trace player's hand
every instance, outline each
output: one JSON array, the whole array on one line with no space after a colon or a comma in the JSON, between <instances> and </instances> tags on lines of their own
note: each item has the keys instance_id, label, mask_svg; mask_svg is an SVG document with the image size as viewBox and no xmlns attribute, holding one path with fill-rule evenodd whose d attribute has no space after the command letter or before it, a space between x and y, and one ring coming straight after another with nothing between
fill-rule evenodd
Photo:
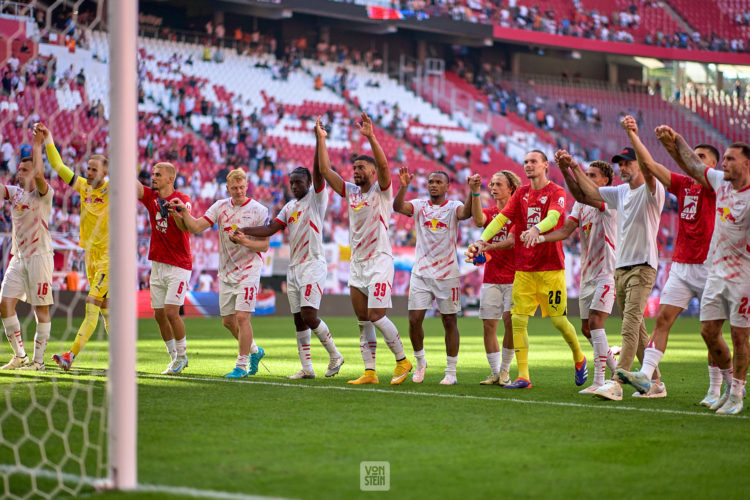
<instances>
[{"instance_id":1,"label":"player's hand","mask_svg":"<svg viewBox=\"0 0 750 500\"><path fill-rule=\"evenodd\" d=\"M632 132L636 134L638 133L638 126L636 120L631 115L627 115L621 120L621 124L623 128L626 132Z\"/></svg>"},{"instance_id":2,"label":"player's hand","mask_svg":"<svg viewBox=\"0 0 750 500\"><path fill-rule=\"evenodd\" d=\"M665 125L661 125L656 128L655 132L657 139L661 142L663 146L669 150L675 147L677 136L676 132L670 127Z\"/></svg>"},{"instance_id":3,"label":"player's hand","mask_svg":"<svg viewBox=\"0 0 750 500\"><path fill-rule=\"evenodd\" d=\"M414 178L414 175L409 173L408 167L402 166L399 170L399 178L400 184L404 186L408 186Z\"/></svg>"},{"instance_id":4,"label":"player's hand","mask_svg":"<svg viewBox=\"0 0 750 500\"><path fill-rule=\"evenodd\" d=\"M44 141L44 134L40 131L35 128L33 130L33 141L35 145L41 145Z\"/></svg>"},{"instance_id":5,"label":"player's hand","mask_svg":"<svg viewBox=\"0 0 750 500\"><path fill-rule=\"evenodd\" d=\"M183 210L187 210L185 204L181 200L177 198L173 198L169 203L169 209L170 213L176 213L181 216L183 215Z\"/></svg>"},{"instance_id":6,"label":"player's hand","mask_svg":"<svg viewBox=\"0 0 750 500\"><path fill-rule=\"evenodd\" d=\"M474 174L468 177L467 182L472 193L478 194L480 191L482 182L480 174Z\"/></svg>"},{"instance_id":7,"label":"player's hand","mask_svg":"<svg viewBox=\"0 0 750 500\"><path fill-rule=\"evenodd\" d=\"M319 116L316 121L315 128L315 130L316 138L321 139L325 138L327 137L327 133L321 122L321 117Z\"/></svg>"},{"instance_id":8,"label":"player's hand","mask_svg":"<svg viewBox=\"0 0 750 500\"><path fill-rule=\"evenodd\" d=\"M468 250L464 254L466 257L465 262L474 264L475 265L480 265L485 264L487 260L486 253L478 251L477 247L473 244L468 246Z\"/></svg>"},{"instance_id":9,"label":"player's hand","mask_svg":"<svg viewBox=\"0 0 750 500\"><path fill-rule=\"evenodd\" d=\"M555 161L562 172L568 169L573 169L577 165L575 161L570 154L565 150L560 150L556 151L555 157Z\"/></svg>"},{"instance_id":10,"label":"player's hand","mask_svg":"<svg viewBox=\"0 0 750 500\"><path fill-rule=\"evenodd\" d=\"M362 135L369 139L373 137L374 133L373 126L372 122L369 116L364 112L361 115L362 122L357 124L359 130Z\"/></svg>"},{"instance_id":11,"label":"player's hand","mask_svg":"<svg viewBox=\"0 0 750 500\"><path fill-rule=\"evenodd\" d=\"M250 239L245 234L238 230L237 230L229 235L229 240L236 244L243 245L250 242Z\"/></svg>"},{"instance_id":12,"label":"player's hand","mask_svg":"<svg viewBox=\"0 0 750 500\"><path fill-rule=\"evenodd\" d=\"M38 132L42 133L45 139L50 136L50 132L44 124L40 123L36 123L34 126L34 133Z\"/></svg>"},{"instance_id":13,"label":"player's hand","mask_svg":"<svg viewBox=\"0 0 750 500\"><path fill-rule=\"evenodd\" d=\"M535 226L523 232L520 237L521 240L524 244L525 248L530 248L541 242L540 239L540 232Z\"/></svg>"}]
</instances>

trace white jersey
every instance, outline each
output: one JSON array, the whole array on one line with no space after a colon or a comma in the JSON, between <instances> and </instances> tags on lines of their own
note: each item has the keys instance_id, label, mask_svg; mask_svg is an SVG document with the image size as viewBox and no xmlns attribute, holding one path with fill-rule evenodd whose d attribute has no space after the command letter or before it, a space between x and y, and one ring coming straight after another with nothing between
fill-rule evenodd
<instances>
[{"instance_id":1,"label":"white jersey","mask_svg":"<svg viewBox=\"0 0 750 500\"><path fill-rule=\"evenodd\" d=\"M415 262L411 274L425 278L437 279L456 278L460 276L458 266L456 245L458 236L458 219L456 210L464 204L454 200L446 200L442 205L436 206L431 204L430 200L416 199L409 202L413 208L412 216L415 220L416 236Z\"/></svg>"},{"instance_id":2,"label":"white jersey","mask_svg":"<svg viewBox=\"0 0 750 500\"><path fill-rule=\"evenodd\" d=\"M750 282L750 187L739 191L734 190L729 182L723 181L723 171L711 169L706 169L706 178L716 192L716 214L714 230L706 263L709 265L709 276L717 276L722 279L745 285Z\"/></svg>"},{"instance_id":3,"label":"white jersey","mask_svg":"<svg viewBox=\"0 0 750 500\"><path fill-rule=\"evenodd\" d=\"M569 217L577 222L580 228L581 248L581 283L587 283L591 281L597 281L603 278L610 278L614 277L615 261L615 243L617 236L617 209L607 209L605 204L599 209L575 201Z\"/></svg>"},{"instance_id":4,"label":"white jersey","mask_svg":"<svg viewBox=\"0 0 750 500\"><path fill-rule=\"evenodd\" d=\"M4 186L7 197L11 204L12 228L12 254L21 258L28 258L35 255L53 253L52 242L48 227L54 191L51 186L47 185L47 192L42 196L36 188L32 191L27 191L17 186Z\"/></svg>"},{"instance_id":5,"label":"white jersey","mask_svg":"<svg viewBox=\"0 0 750 500\"><path fill-rule=\"evenodd\" d=\"M221 281L232 283L240 283L252 276L259 276L263 261L261 253L252 251L246 247L232 242L229 237L237 228L264 225L268 217L268 209L257 201L249 199L241 206L234 206L231 198L216 201L205 213L203 217L212 225L218 223L220 253L218 276Z\"/></svg>"},{"instance_id":6,"label":"white jersey","mask_svg":"<svg viewBox=\"0 0 750 500\"><path fill-rule=\"evenodd\" d=\"M393 194L391 184L386 190L382 190L376 181L367 193L363 193L360 187L348 182L345 185L345 195L348 205L350 245L352 262L365 262L380 253L392 256L392 249L388 231L388 226L392 211Z\"/></svg>"},{"instance_id":7,"label":"white jersey","mask_svg":"<svg viewBox=\"0 0 750 500\"><path fill-rule=\"evenodd\" d=\"M328 190L324 186L320 192L316 192L311 188L303 198L290 201L282 209L275 219L289 231L290 245L290 266L294 266L304 262L315 261L325 262L322 234L323 225L328 203Z\"/></svg>"}]
</instances>

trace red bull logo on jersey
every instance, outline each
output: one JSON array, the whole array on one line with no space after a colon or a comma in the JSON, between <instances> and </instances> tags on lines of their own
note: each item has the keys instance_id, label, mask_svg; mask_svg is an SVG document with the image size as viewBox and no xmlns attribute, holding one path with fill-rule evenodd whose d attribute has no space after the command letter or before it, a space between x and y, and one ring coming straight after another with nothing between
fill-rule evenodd
<instances>
[{"instance_id":1,"label":"red bull logo on jersey","mask_svg":"<svg viewBox=\"0 0 750 500\"><path fill-rule=\"evenodd\" d=\"M446 229L448 228L447 224L444 223L436 219L432 219L424 221L424 226L434 232L439 230L442 229Z\"/></svg>"},{"instance_id":2,"label":"red bull logo on jersey","mask_svg":"<svg viewBox=\"0 0 750 500\"><path fill-rule=\"evenodd\" d=\"M369 205L366 201L362 200L357 200L356 202L354 201L350 202L350 207L356 212L360 210L364 207Z\"/></svg>"},{"instance_id":3,"label":"red bull logo on jersey","mask_svg":"<svg viewBox=\"0 0 750 500\"><path fill-rule=\"evenodd\" d=\"M238 228L239 227L235 224L232 224L234 225L224 227L223 230L224 232L229 233L234 233Z\"/></svg>"},{"instance_id":4,"label":"red bull logo on jersey","mask_svg":"<svg viewBox=\"0 0 750 500\"><path fill-rule=\"evenodd\" d=\"M19 215L25 211L26 210L30 210L31 207L29 205L20 203L16 205L16 211Z\"/></svg>"},{"instance_id":5,"label":"red bull logo on jersey","mask_svg":"<svg viewBox=\"0 0 750 500\"><path fill-rule=\"evenodd\" d=\"M86 203L93 204L99 204L104 203L104 199L102 197L98 196L92 197L93 196L88 196L85 201Z\"/></svg>"},{"instance_id":6,"label":"red bull logo on jersey","mask_svg":"<svg viewBox=\"0 0 750 500\"><path fill-rule=\"evenodd\" d=\"M720 219L721 221L725 222L736 223L736 219L735 218L732 214L729 208L730 207L722 207L724 208L717 207L717 212L719 213Z\"/></svg>"},{"instance_id":7,"label":"red bull logo on jersey","mask_svg":"<svg viewBox=\"0 0 750 500\"><path fill-rule=\"evenodd\" d=\"M299 222L299 220L303 212L304 211L300 210L298 211L294 211L290 216L288 219L287 223L290 224Z\"/></svg>"},{"instance_id":8,"label":"red bull logo on jersey","mask_svg":"<svg viewBox=\"0 0 750 500\"><path fill-rule=\"evenodd\" d=\"M582 227L583 232L587 235L589 235L591 232L592 226L592 222L586 222Z\"/></svg>"}]
</instances>

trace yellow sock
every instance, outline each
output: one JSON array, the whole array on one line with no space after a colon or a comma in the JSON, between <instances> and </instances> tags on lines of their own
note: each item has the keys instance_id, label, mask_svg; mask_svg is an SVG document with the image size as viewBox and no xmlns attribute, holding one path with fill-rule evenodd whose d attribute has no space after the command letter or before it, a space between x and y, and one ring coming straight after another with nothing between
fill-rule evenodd
<instances>
[{"instance_id":1,"label":"yellow sock","mask_svg":"<svg viewBox=\"0 0 750 500\"><path fill-rule=\"evenodd\" d=\"M104 321L104 325L105 331L109 336L109 313L108 308L101 308L101 313Z\"/></svg>"},{"instance_id":2,"label":"yellow sock","mask_svg":"<svg viewBox=\"0 0 750 500\"><path fill-rule=\"evenodd\" d=\"M79 353L83 348L93 333L97 325L100 311L100 307L94 304L86 303L86 315L79 329L72 347L71 350L76 357Z\"/></svg>"},{"instance_id":3,"label":"yellow sock","mask_svg":"<svg viewBox=\"0 0 750 500\"><path fill-rule=\"evenodd\" d=\"M568 343L573 355L574 362L579 363L583 361L584 355L579 344L574 326L569 322L566 316L559 316L557 317L551 317L551 320L556 329L560 331L564 339Z\"/></svg>"},{"instance_id":4,"label":"yellow sock","mask_svg":"<svg viewBox=\"0 0 750 500\"><path fill-rule=\"evenodd\" d=\"M512 327L514 344L518 369L518 377L523 379L530 380L528 364L528 339L527 326L529 317L526 315L514 315L512 317Z\"/></svg>"}]
</instances>

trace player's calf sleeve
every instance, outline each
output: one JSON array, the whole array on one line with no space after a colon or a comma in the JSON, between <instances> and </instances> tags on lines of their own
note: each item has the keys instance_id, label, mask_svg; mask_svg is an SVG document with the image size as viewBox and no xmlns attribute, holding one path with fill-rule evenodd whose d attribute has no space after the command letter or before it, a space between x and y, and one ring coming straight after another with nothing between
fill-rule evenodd
<instances>
[{"instance_id":1,"label":"player's calf sleeve","mask_svg":"<svg viewBox=\"0 0 750 500\"><path fill-rule=\"evenodd\" d=\"M358 325L360 330L360 345L362 358L364 363L365 369L375 370L376 353L377 345L377 339L374 326L371 321L358 321Z\"/></svg>"},{"instance_id":2,"label":"player's calf sleeve","mask_svg":"<svg viewBox=\"0 0 750 500\"><path fill-rule=\"evenodd\" d=\"M325 348L329 354L330 357L340 357L340 353L338 351L331 335L328 327L326 323L321 319L319 324L316 328L312 330L315 334L321 343Z\"/></svg>"},{"instance_id":3,"label":"player's calf sleeve","mask_svg":"<svg viewBox=\"0 0 750 500\"><path fill-rule=\"evenodd\" d=\"M530 380L528 364L528 337L527 326L529 317L525 315L512 315L512 326L515 352L518 368L518 377L523 379Z\"/></svg>"},{"instance_id":4,"label":"player's calf sleeve","mask_svg":"<svg viewBox=\"0 0 750 500\"><path fill-rule=\"evenodd\" d=\"M34 362L40 363L44 364L44 356L50 335L51 327L51 323L38 323L37 325L35 337Z\"/></svg>"},{"instance_id":5,"label":"player's calf sleeve","mask_svg":"<svg viewBox=\"0 0 750 500\"><path fill-rule=\"evenodd\" d=\"M85 310L85 316L76 336L71 350L76 357L77 357L93 333L97 325L99 314L101 310L96 304L86 303Z\"/></svg>"},{"instance_id":6,"label":"player's calf sleeve","mask_svg":"<svg viewBox=\"0 0 750 500\"><path fill-rule=\"evenodd\" d=\"M579 344L574 326L569 322L566 316L558 316L556 317L551 317L551 320L556 329L560 332L572 351L574 362L579 363L585 358Z\"/></svg>"},{"instance_id":7,"label":"player's calf sleeve","mask_svg":"<svg viewBox=\"0 0 750 500\"><path fill-rule=\"evenodd\" d=\"M311 333L309 328L302 331L297 331L296 334L299 358L303 369L307 371L312 371L310 347Z\"/></svg>"},{"instance_id":8,"label":"player's calf sleeve","mask_svg":"<svg viewBox=\"0 0 750 500\"><path fill-rule=\"evenodd\" d=\"M394 354L396 359L401 361L405 356L403 346L397 329L390 319L386 316L383 317L372 323L381 333L385 339L387 345Z\"/></svg>"},{"instance_id":9,"label":"player's calf sleeve","mask_svg":"<svg viewBox=\"0 0 750 500\"><path fill-rule=\"evenodd\" d=\"M23 358L26 354L23 344L20 324L17 315L15 315L2 319L2 323L5 331L5 334L11 346L15 356Z\"/></svg>"}]
</instances>

